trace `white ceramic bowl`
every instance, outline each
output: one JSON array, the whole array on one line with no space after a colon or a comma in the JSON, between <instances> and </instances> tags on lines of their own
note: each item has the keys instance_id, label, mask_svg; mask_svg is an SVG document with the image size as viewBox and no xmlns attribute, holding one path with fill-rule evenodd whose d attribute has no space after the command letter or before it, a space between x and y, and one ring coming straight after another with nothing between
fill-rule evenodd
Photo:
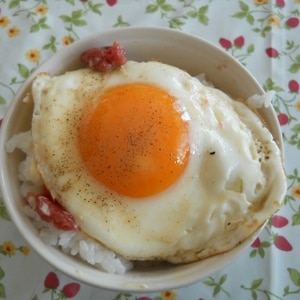
<instances>
[{"instance_id":1,"label":"white ceramic bowl","mask_svg":"<svg viewBox=\"0 0 300 300\"><path fill-rule=\"evenodd\" d=\"M19 182L17 178L17 170L22 154L16 151L11 154L6 153L4 145L8 139L18 132L28 130L30 126L32 108L21 103L34 78L38 72L48 72L52 75L60 74L66 71L82 67L79 59L80 53L89 48L110 45L116 40L125 47L128 59L139 61L143 60L156 59L183 69L194 75L205 73L208 79L218 88L233 96L246 98L254 94L262 94L263 90L258 83L243 66L225 52L213 45L201 39L174 30L158 28L126 28L99 33L81 40L58 52L35 71L18 92L14 100L11 104L3 121L2 125L0 162L1 166L1 183L5 204L13 221L21 234L32 248L54 267L76 279L91 285L108 289L136 292L141 291L146 292L170 289L187 285L200 280L214 273L236 259L239 254L251 244L261 229L246 241L226 254L215 256L195 263L129 271L124 275L109 274L98 270L54 248L45 245L38 236L35 228L23 211L24 201L19 194ZM274 137L281 146L281 135L274 109L270 107L259 110L261 115L269 126Z\"/></svg>"}]
</instances>

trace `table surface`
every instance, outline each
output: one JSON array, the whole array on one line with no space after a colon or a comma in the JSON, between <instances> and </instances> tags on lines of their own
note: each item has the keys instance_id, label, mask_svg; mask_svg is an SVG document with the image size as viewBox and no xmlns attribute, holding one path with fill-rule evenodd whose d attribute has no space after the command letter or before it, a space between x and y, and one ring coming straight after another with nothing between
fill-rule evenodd
<instances>
[{"instance_id":1,"label":"table surface","mask_svg":"<svg viewBox=\"0 0 300 300\"><path fill-rule=\"evenodd\" d=\"M133 26L157 26L171 28L189 33L208 40L229 53L245 65L261 84L265 90L276 90L276 96L273 102L282 129L286 156L286 169L288 180L288 191L282 208L266 227L255 242L236 261L217 273L193 285L179 289L148 294L119 293L97 289L75 281L54 269L35 254L21 237L10 219L0 198L0 299L18 300L25 299L43 300L53 299L150 300L183 299L196 300L205 299L300 299L300 234L300 162L299 158L300 144L300 0L253 0L249 1L211 0L196 1L190 0L149 0L145 1L131 0L80 0L0 0L0 117L1 119L18 89L34 69L54 53L81 38L91 34L113 28ZM49 283L53 284L49 290Z\"/></svg>"}]
</instances>

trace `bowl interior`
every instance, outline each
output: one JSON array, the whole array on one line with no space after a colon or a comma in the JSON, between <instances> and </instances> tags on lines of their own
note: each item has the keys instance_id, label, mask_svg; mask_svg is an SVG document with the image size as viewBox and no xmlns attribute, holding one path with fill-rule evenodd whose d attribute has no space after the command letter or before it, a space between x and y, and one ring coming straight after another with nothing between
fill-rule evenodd
<instances>
[{"instance_id":1,"label":"bowl interior","mask_svg":"<svg viewBox=\"0 0 300 300\"><path fill-rule=\"evenodd\" d=\"M89 48L111 45L116 40L125 47L128 59L139 61L145 61L153 59L179 67L194 75L205 73L208 80L213 82L216 87L235 97L247 98L254 94L262 94L263 90L254 78L233 58L223 51L203 40L174 30L157 28L126 28L100 33L79 41L65 49L58 52L35 71L18 92L8 110L2 125L0 162L1 166L1 181L5 204L17 228L33 249L52 265L72 277L91 285L108 289L137 292L142 291L156 291L175 288L187 285L204 278L219 270L235 259L237 255L250 245L261 229L247 240L231 251L226 254L218 255L195 263L173 266L167 264L163 266L144 269L135 269L123 275L110 274L95 269L80 261L75 258L65 255L57 249L47 246L39 239L35 228L23 211L24 202L19 193L19 182L17 178L18 165L22 157L21 152L16 151L11 154L6 153L3 144L16 133L30 129L32 106L23 104L22 100L29 89L33 78L40 72L49 72L51 76L82 67L79 58L80 53ZM263 108L259 112L268 125L275 139L281 146L281 134L273 108Z\"/></svg>"}]
</instances>

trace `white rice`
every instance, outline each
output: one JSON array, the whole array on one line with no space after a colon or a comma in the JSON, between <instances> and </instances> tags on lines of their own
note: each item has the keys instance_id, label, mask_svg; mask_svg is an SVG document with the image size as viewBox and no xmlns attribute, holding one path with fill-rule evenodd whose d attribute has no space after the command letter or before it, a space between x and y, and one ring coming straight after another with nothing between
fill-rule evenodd
<instances>
[{"instance_id":1,"label":"white rice","mask_svg":"<svg viewBox=\"0 0 300 300\"><path fill-rule=\"evenodd\" d=\"M195 76L195 78L196 78L204 85L208 87L214 87L213 83L207 80L206 75L203 73L201 73Z\"/></svg>"},{"instance_id":2,"label":"white rice","mask_svg":"<svg viewBox=\"0 0 300 300\"><path fill-rule=\"evenodd\" d=\"M133 264L129 261L117 255L112 251L107 249L91 238L87 237L84 233L77 231L65 231L57 229L52 223L43 221L40 217L29 205L25 205L24 210L26 215L32 219L35 226L39 231L39 235L42 240L49 245L60 248L64 253L79 257L90 264L98 268L106 271L110 273L124 274L128 270L132 268Z\"/></svg>"},{"instance_id":3,"label":"white rice","mask_svg":"<svg viewBox=\"0 0 300 300\"><path fill-rule=\"evenodd\" d=\"M253 109L257 109L265 107L270 107L274 98L276 94L275 90L270 90L261 95L255 94L250 97L246 100L247 105L251 108ZM205 86L214 88L214 86L212 82L208 81L205 74L201 73L194 77L196 78Z\"/></svg>"},{"instance_id":4,"label":"white rice","mask_svg":"<svg viewBox=\"0 0 300 300\"><path fill-rule=\"evenodd\" d=\"M264 107L269 107L272 103L272 101L275 96L276 92L272 90L273 91L268 91L262 95L258 95L256 94L252 96L247 99L247 103L251 108L256 109Z\"/></svg>"},{"instance_id":5,"label":"white rice","mask_svg":"<svg viewBox=\"0 0 300 300\"><path fill-rule=\"evenodd\" d=\"M47 244L61 249L64 253L76 256L99 269L106 271L110 273L122 274L133 268L133 263L118 255L112 251L106 248L96 241L79 231L65 231L57 229L51 222L43 221L35 210L33 209L34 205L33 203L29 203L24 206L25 214L31 218L36 228L38 229L40 238ZM20 163L18 176L22 183L21 182L20 193L24 198L28 191L38 193L40 192L43 185L42 179L35 165L32 153L32 142L31 131L17 133L6 143L6 152L12 152L16 149L23 151L26 155L25 159Z\"/></svg>"}]
</instances>

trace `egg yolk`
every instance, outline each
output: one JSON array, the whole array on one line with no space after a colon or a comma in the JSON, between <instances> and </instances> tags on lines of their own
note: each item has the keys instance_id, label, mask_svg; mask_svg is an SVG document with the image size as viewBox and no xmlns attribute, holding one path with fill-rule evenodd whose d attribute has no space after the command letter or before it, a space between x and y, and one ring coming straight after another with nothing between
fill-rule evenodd
<instances>
[{"instance_id":1,"label":"egg yolk","mask_svg":"<svg viewBox=\"0 0 300 300\"><path fill-rule=\"evenodd\" d=\"M138 198L151 196L164 190L177 180L184 170L187 164L190 152L188 123L183 117L183 113L176 108L175 98L162 89L150 84L135 83L116 86L108 89L99 96L96 106L84 113L78 128L78 143L79 151L85 167L95 179L110 189L123 195Z\"/></svg>"}]
</instances>

